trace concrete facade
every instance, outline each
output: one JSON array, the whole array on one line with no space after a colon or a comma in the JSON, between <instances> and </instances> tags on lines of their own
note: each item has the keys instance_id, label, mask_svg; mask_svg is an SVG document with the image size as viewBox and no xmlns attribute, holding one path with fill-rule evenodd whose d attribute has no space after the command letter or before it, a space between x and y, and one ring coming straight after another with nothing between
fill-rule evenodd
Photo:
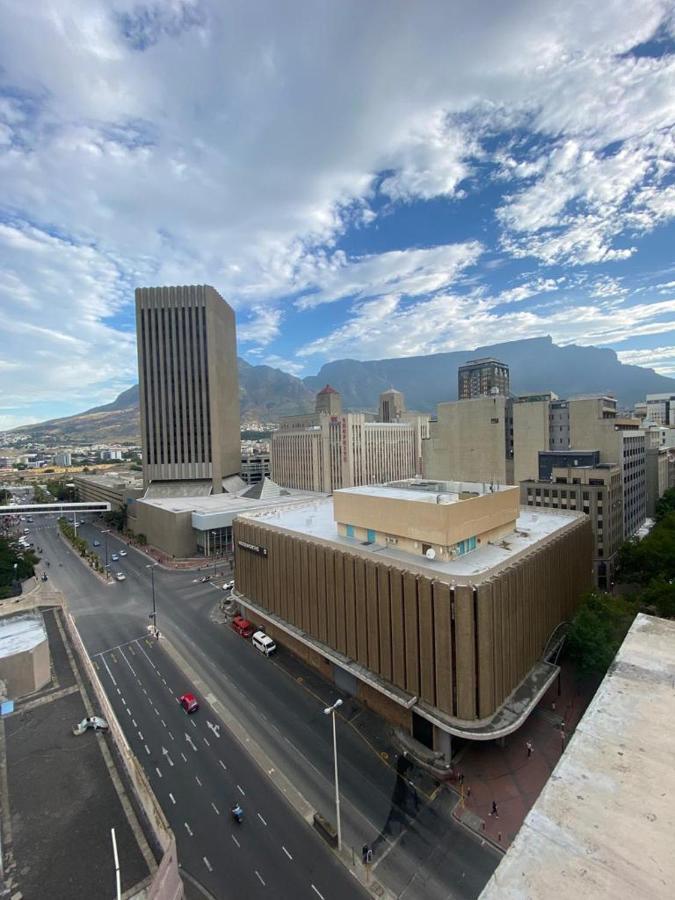
<instances>
[{"instance_id":1,"label":"concrete facade","mask_svg":"<svg viewBox=\"0 0 675 900\"><path fill-rule=\"evenodd\" d=\"M458 399L462 400L497 394L508 396L510 391L508 365L493 358L481 358L469 361L458 368Z\"/></svg>"},{"instance_id":2,"label":"concrete facade","mask_svg":"<svg viewBox=\"0 0 675 900\"><path fill-rule=\"evenodd\" d=\"M508 449L510 444L508 400L501 395L438 404L437 420L430 423L430 438L423 442L423 475L432 479L509 484L513 482L513 460L508 458Z\"/></svg>"},{"instance_id":3,"label":"concrete facade","mask_svg":"<svg viewBox=\"0 0 675 900\"><path fill-rule=\"evenodd\" d=\"M617 466L553 468L550 480L526 480L520 483L521 501L524 505L537 508L569 509L584 512L589 518L593 531L594 541L593 567L596 586L604 590L611 588L614 578L618 552L623 542L623 493L621 481L621 469Z\"/></svg>"},{"instance_id":4,"label":"concrete facade","mask_svg":"<svg viewBox=\"0 0 675 900\"><path fill-rule=\"evenodd\" d=\"M522 399L514 400L512 409L513 421L513 450L514 480L516 484L525 479L538 477L539 457L539 452L550 447L550 403L548 399Z\"/></svg>"},{"instance_id":5,"label":"concrete facade","mask_svg":"<svg viewBox=\"0 0 675 900\"><path fill-rule=\"evenodd\" d=\"M17 699L34 692L45 686L51 680L50 657L46 628L40 615L31 613L0 617L0 681L4 682L6 695L9 699Z\"/></svg>"},{"instance_id":6,"label":"concrete facade","mask_svg":"<svg viewBox=\"0 0 675 900\"><path fill-rule=\"evenodd\" d=\"M73 482L76 486L78 497L83 502L109 502L112 510L119 510L143 495L144 491L142 479L137 473L123 473L118 471L114 472L88 475L83 474L73 476Z\"/></svg>"},{"instance_id":7,"label":"concrete facade","mask_svg":"<svg viewBox=\"0 0 675 900\"><path fill-rule=\"evenodd\" d=\"M572 616L580 596L591 584L592 531L587 518L574 512L522 512L515 531L498 546L485 546L452 562L430 561L391 548L373 547L337 533L331 501L275 516L241 516L235 520L235 576L237 597L250 614L266 619L279 642L297 641L324 659L324 668L345 671L397 710L397 714L385 713L391 721L414 734L421 718L435 726L434 731L486 741L517 727L543 684L550 684L558 669L542 660L555 627ZM528 695L515 712L510 704L520 689Z\"/></svg>"},{"instance_id":8,"label":"concrete facade","mask_svg":"<svg viewBox=\"0 0 675 900\"><path fill-rule=\"evenodd\" d=\"M380 394L379 401L379 411L378 416L380 422L393 422L400 421L405 411L405 403L404 396L401 392L392 388Z\"/></svg>"},{"instance_id":9,"label":"concrete facade","mask_svg":"<svg viewBox=\"0 0 675 900\"><path fill-rule=\"evenodd\" d=\"M233 310L211 286L140 288L136 290L136 308L143 471L145 482L160 481L211 479L214 493L222 491L222 478L238 473L240 464L240 430L235 318Z\"/></svg>"}]
</instances>

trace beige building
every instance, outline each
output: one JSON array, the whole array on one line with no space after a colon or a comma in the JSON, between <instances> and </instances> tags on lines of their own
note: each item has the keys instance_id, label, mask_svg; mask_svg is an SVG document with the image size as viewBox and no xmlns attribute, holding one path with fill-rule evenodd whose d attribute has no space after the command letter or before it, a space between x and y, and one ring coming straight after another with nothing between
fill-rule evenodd
<instances>
[{"instance_id":1,"label":"beige building","mask_svg":"<svg viewBox=\"0 0 675 900\"><path fill-rule=\"evenodd\" d=\"M45 686L51 680L50 655L46 629L41 615L32 612L3 616L0 620L0 681L4 684L5 696L10 699L17 699L34 692Z\"/></svg>"},{"instance_id":2,"label":"beige building","mask_svg":"<svg viewBox=\"0 0 675 900\"><path fill-rule=\"evenodd\" d=\"M493 491L481 485L416 483L337 491L333 499L267 515L241 515L234 524L236 598L251 617L264 622L270 634L423 744L451 757L451 735L477 740L500 738L518 728L556 677L559 669L551 660L559 624L572 618L580 596L591 584L592 533L588 518L576 511L517 509L518 488Z\"/></svg>"},{"instance_id":3,"label":"beige building","mask_svg":"<svg viewBox=\"0 0 675 900\"><path fill-rule=\"evenodd\" d=\"M458 368L458 399L462 400L497 394L508 396L510 391L508 365L493 358L481 358L469 361Z\"/></svg>"},{"instance_id":4,"label":"beige building","mask_svg":"<svg viewBox=\"0 0 675 900\"><path fill-rule=\"evenodd\" d=\"M342 403L340 393L328 384L316 394L315 413L318 415L322 414L330 416L342 414Z\"/></svg>"},{"instance_id":5,"label":"beige building","mask_svg":"<svg viewBox=\"0 0 675 900\"><path fill-rule=\"evenodd\" d=\"M509 484L513 482L513 460L511 450L511 417L510 402L506 397L495 395L439 404L436 421L430 421L430 438L423 442L423 475L432 479Z\"/></svg>"},{"instance_id":6,"label":"beige building","mask_svg":"<svg viewBox=\"0 0 675 900\"><path fill-rule=\"evenodd\" d=\"M233 311L212 286L140 288L136 290L136 311L143 469L145 482L209 480L214 493L221 492L223 479L239 472L240 461L240 430L235 318Z\"/></svg>"},{"instance_id":7,"label":"beige building","mask_svg":"<svg viewBox=\"0 0 675 900\"><path fill-rule=\"evenodd\" d=\"M550 480L531 479L520 482L521 502L530 507L582 511L590 518L594 539L593 566L596 585L602 589L610 589L614 580L618 551L623 541L623 493L621 479L621 468L615 465L601 464L594 467L553 467Z\"/></svg>"},{"instance_id":8,"label":"beige building","mask_svg":"<svg viewBox=\"0 0 675 900\"><path fill-rule=\"evenodd\" d=\"M669 486L669 471L670 467L669 450L662 443L662 433L665 429L658 426L645 426L646 450L646 490L647 494L646 513L652 519L655 515L657 502Z\"/></svg>"},{"instance_id":9,"label":"beige building","mask_svg":"<svg viewBox=\"0 0 675 900\"><path fill-rule=\"evenodd\" d=\"M81 502L109 502L112 510L120 510L142 496L144 492L143 477L137 472L115 470L107 473L91 474L80 474L73 476L72 481L76 488L78 497Z\"/></svg>"},{"instance_id":10,"label":"beige building","mask_svg":"<svg viewBox=\"0 0 675 900\"><path fill-rule=\"evenodd\" d=\"M514 482L517 484L525 479L538 477L538 453L551 447L551 401L557 398L552 394L540 394L520 397L513 401L512 409L513 429L513 450Z\"/></svg>"},{"instance_id":11,"label":"beige building","mask_svg":"<svg viewBox=\"0 0 675 900\"><path fill-rule=\"evenodd\" d=\"M393 387L379 395L379 413L378 417L380 422L393 422L400 421L405 413L405 402L404 395Z\"/></svg>"}]
</instances>

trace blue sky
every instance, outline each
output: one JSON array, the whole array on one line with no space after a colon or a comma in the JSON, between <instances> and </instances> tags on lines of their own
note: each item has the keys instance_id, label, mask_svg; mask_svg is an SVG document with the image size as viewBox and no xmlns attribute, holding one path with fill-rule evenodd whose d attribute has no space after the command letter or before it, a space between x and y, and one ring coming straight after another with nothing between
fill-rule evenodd
<instances>
[{"instance_id":1,"label":"blue sky","mask_svg":"<svg viewBox=\"0 0 675 900\"><path fill-rule=\"evenodd\" d=\"M136 285L212 283L237 310L239 351L250 363L267 363L299 375L314 374L326 360L426 354L548 334L557 342L610 346L625 360L675 375L675 8L672 0L512 2L299 2L63 0L57 3L0 0L0 255L0 305L2 316L0 428L72 413L110 400L137 378L132 293Z\"/></svg>"}]
</instances>

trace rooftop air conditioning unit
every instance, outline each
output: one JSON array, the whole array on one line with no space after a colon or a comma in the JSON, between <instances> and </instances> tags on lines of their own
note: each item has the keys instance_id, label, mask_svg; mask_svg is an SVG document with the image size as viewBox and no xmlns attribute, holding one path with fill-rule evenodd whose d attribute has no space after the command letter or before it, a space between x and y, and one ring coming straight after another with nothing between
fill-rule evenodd
<instances>
[{"instance_id":1,"label":"rooftop air conditioning unit","mask_svg":"<svg viewBox=\"0 0 675 900\"><path fill-rule=\"evenodd\" d=\"M436 552L434 548L430 548L426 550L425 555L427 558L432 560L436 558Z\"/></svg>"}]
</instances>

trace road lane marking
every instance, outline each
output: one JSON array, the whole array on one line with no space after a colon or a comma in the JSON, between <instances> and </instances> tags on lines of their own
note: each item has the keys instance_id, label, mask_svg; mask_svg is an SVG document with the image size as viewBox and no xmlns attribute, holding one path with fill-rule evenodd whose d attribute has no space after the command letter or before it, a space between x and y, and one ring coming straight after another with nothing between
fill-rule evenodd
<instances>
[{"instance_id":1,"label":"road lane marking","mask_svg":"<svg viewBox=\"0 0 675 900\"><path fill-rule=\"evenodd\" d=\"M123 696L121 698L122 702L126 707L126 704L127 706L126 701Z\"/></svg>"},{"instance_id":2,"label":"road lane marking","mask_svg":"<svg viewBox=\"0 0 675 900\"><path fill-rule=\"evenodd\" d=\"M282 848L284 852L291 861L293 860L293 857L289 851L282 845Z\"/></svg>"},{"instance_id":3,"label":"road lane marking","mask_svg":"<svg viewBox=\"0 0 675 900\"><path fill-rule=\"evenodd\" d=\"M148 661L155 671L157 671L157 669L155 665L150 658L147 653L140 644L139 642L138 645L140 650L141 650L148 660Z\"/></svg>"},{"instance_id":4,"label":"road lane marking","mask_svg":"<svg viewBox=\"0 0 675 900\"><path fill-rule=\"evenodd\" d=\"M131 711L127 706L126 710L129 716L131 716Z\"/></svg>"},{"instance_id":5,"label":"road lane marking","mask_svg":"<svg viewBox=\"0 0 675 900\"><path fill-rule=\"evenodd\" d=\"M238 783L237 786L237 788L243 796L245 796L245 792Z\"/></svg>"},{"instance_id":6,"label":"road lane marking","mask_svg":"<svg viewBox=\"0 0 675 900\"><path fill-rule=\"evenodd\" d=\"M233 835L231 835L232 839L238 848L240 847L240 844L236 837Z\"/></svg>"},{"instance_id":7,"label":"road lane marking","mask_svg":"<svg viewBox=\"0 0 675 900\"><path fill-rule=\"evenodd\" d=\"M120 647L120 653L123 658L129 667L134 677L138 677L134 669L131 665L124 653L124 652Z\"/></svg>"},{"instance_id":8,"label":"road lane marking","mask_svg":"<svg viewBox=\"0 0 675 900\"><path fill-rule=\"evenodd\" d=\"M171 740L175 740L175 739L171 732L169 731L168 730L168 734L171 739Z\"/></svg>"},{"instance_id":9,"label":"road lane marking","mask_svg":"<svg viewBox=\"0 0 675 900\"><path fill-rule=\"evenodd\" d=\"M117 687L117 683L110 669L104 656L101 657L101 658L107 672L116 688L117 688L117 693L121 695L121 691Z\"/></svg>"},{"instance_id":10,"label":"road lane marking","mask_svg":"<svg viewBox=\"0 0 675 900\"><path fill-rule=\"evenodd\" d=\"M150 755L150 751L147 744L145 744L145 749L147 754Z\"/></svg>"},{"instance_id":11,"label":"road lane marking","mask_svg":"<svg viewBox=\"0 0 675 900\"><path fill-rule=\"evenodd\" d=\"M218 759L219 763L224 770L227 770L227 767L222 760Z\"/></svg>"},{"instance_id":12,"label":"road lane marking","mask_svg":"<svg viewBox=\"0 0 675 900\"><path fill-rule=\"evenodd\" d=\"M211 804L211 805L217 815L220 815L220 813L218 809L212 801Z\"/></svg>"},{"instance_id":13,"label":"road lane marking","mask_svg":"<svg viewBox=\"0 0 675 900\"><path fill-rule=\"evenodd\" d=\"M118 688L116 688L118 695L122 696L121 695L121 690Z\"/></svg>"},{"instance_id":14,"label":"road lane marking","mask_svg":"<svg viewBox=\"0 0 675 900\"><path fill-rule=\"evenodd\" d=\"M207 857L203 857L203 860L209 872L213 872L213 869Z\"/></svg>"},{"instance_id":15,"label":"road lane marking","mask_svg":"<svg viewBox=\"0 0 675 900\"><path fill-rule=\"evenodd\" d=\"M162 724L165 728L167 727L165 721L162 719L160 719L160 720Z\"/></svg>"},{"instance_id":16,"label":"road lane marking","mask_svg":"<svg viewBox=\"0 0 675 900\"><path fill-rule=\"evenodd\" d=\"M209 746L210 746L210 744L208 740L204 737L203 739L206 745Z\"/></svg>"},{"instance_id":17,"label":"road lane marking","mask_svg":"<svg viewBox=\"0 0 675 900\"><path fill-rule=\"evenodd\" d=\"M137 731L139 732L137 732L141 741L144 741L144 738L140 730Z\"/></svg>"},{"instance_id":18,"label":"road lane marking","mask_svg":"<svg viewBox=\"0 0 675 900\"><path fill-rule=\"evenodd\" d=\"M155 767L157 773L160 778L162 778L163 777L161 772L159 768L157 767Z\"/></svg>"},{"instance_id":19,"label":"road lane marking","mask_svg":"<svg viewBox=\"0 0 675 900\"><path fill-rule=\"evenodd\" d=\"M145 695L146 694L147 696L147 690L143 687L142 689Z\"/></svg>"},{"instance_id":20,"label":"road lane marking","mask_svg":"<svg viewBox=\"0 0 675 900\"><path fill-rule=\"evenodd\" d=\"M184 761L187 763L187 758L181 751L181 755Z\"/></svg>"},{"instance_id":21,"label":"road lane marking","mask_svg":"<svg viewBox=\"0 0 675 900\"><path fill-rule=\"evenodd\" d=\"M262 877L257 870L254 870L256 875L263 886L265 886L265 882Z\"/></svg>"},{"instance_id":22,"label":"road lane marking","mask_svg":"<svg viewBox=\"0 0 675 900\"><path fill-rule=\"evenodd\" d=\"M195 729L197 727L196 723L193 718L189 720L191 724Z\"/></svg>"},{"instance_id":23,"label":"road lane marking","mask_svg":"<svg viewBox=\"0 0 675 900\"><path fill-rule=\"evenodd\" d=\"M136 723L135 719L132 718L132 722L135 728L136 726L137 728L137 723Z\"/></svg>"},{"instance_id":24,"label":"road lane marking","mask_svg":"<svg viewBox=\"0 0 675 900\"><path fill-rule=\"evenodd\" d=\"M176 804L176 801L172 793L169 793L169 797L174 805Z\"/></svg>"},{"instance_id":25,"label":"road lane marking","mask_svg":"<svg viewBox=\"0 0 675 900\"><path fill-rule=\"evenodd\" d=\"M193 751L197 752L197 748L196 746L189 735L185 732L185 739L188 744L192 747Z\"/></svg>"},{"instance_id":26,"label":"road lane marking","mask_svg":"<svg viewBox=\"0 0 675 900\"><path fill-rule=\"evenodd\" d=\"M257 813L258 818L259 818L264 825L267 826L267 822L266 821L260 813Z\"/></svg>"},{"instance_id":27,"label":"road lane marking","mask_svg":"<svg viewBox=\"0 0 675 900\"><path fill-rule=\"evenodd\" d=\"M320 900L324 900L324 898L322 894L319 891L314 884L311 884L312 888L316 893L320 899Z\"/></svg>"},{"instance_id":28,"label":"road lane marking","mask_svg":"<svg viewBox=\"0 0 675 900\"><path fill-rule=\"evenodd\" d=\"M189 835L189 836L193 836L193 833L188 823L186 822L184 822L184 824L185 828Z\"/></svg>"},{"instance_id":29,"label":"road lane marking","mask_svg":"<svg viewBox=\"0 0 675 900\"><path fill-rule=\"evenodd\" d=\"M170 766L173 768L174 764L171 758L167 749L163 747L162 748L162 752L163 754L166 758Z\"/></svg>"},{"instance_id":30,"label":"road lane marking","mask_svg":"<svg viewBox=\"0 0 675 900\"><path fill-rule=\"evenodd\" d=\"M167 682L165 678L163 676L162 678L162 683L163 681L164 685L167 685Z\"/></svg>"},{"instance_id":31,"label":"road lane marking","mask_svg":"<svg viewBox=\"0 0 675 900\"><path fill-rule=\"evenodd\" d=\"M153 706L155 712L159 717L159 710L155 707Z\"/></svg>"},{"instance_id":32,"label":"road lane marking","mask_svg":"<svg viewBox=\"0 0 675 900\"><path fill-rule=\"evenodd\" d=\"M203 786L201 781L200 780L198 776L195 776L195 779L200 787Z\"/></svg>"}]
</instances>

